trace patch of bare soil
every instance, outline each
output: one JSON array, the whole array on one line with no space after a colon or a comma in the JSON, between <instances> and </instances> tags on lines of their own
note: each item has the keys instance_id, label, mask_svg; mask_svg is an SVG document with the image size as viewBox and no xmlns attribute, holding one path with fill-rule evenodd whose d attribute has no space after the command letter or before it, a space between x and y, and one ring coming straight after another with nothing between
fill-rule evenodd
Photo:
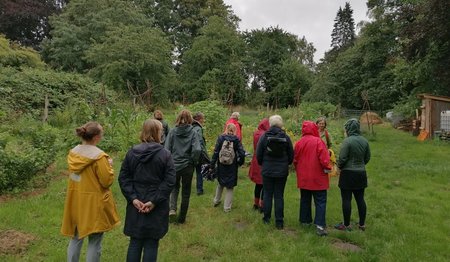
<instances>
[{"instance_id":1,"label":"patch of bare soil","mask_svg":"<svg viewBox=\"0 0 450 262\"><path fill-rule=\"evenodd\" d=\"M338 249L343 251L358 252L362 251L362 248L357 245L353 244L352 243L343 241L339 239L335 239L331 246L333 246Z\"/></svg>"},{"instance_id":2,"label":"patch of bare soil","mask_svg":"<svg viewBox=\"0 0 450 262\"><path fill-rule=\"evenodd\" d=\"M36 239L33 235L14 230L6 230L4 231L0 231L0 255L7 255L7 254L11 255L23 253L31 242Z\"/></svg>"}]
</instances>

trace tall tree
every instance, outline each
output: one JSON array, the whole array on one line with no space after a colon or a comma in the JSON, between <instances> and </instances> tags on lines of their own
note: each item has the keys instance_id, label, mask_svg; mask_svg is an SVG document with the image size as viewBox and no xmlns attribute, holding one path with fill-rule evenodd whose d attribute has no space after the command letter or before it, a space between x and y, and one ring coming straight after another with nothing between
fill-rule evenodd
<instances>
[{"instance_id":1,"label":"tall tree","mask_svg":"<svg viewBox=\"0 0 450 262\"><path fill-rule=\"evenodd\" d=\"M335 50L339 50L347 47L352 45L355 39L355 28L353 16L353 11L349 3L347 1L343 10L340 6L337 13L331 37L332 36L331 48Z\"/></svg>"},{"instance_id":2,"label":"tall tree","mask_svg":"<svg viewBox=\"0 0 450 262\"><path fill-rule=\"evenodd\" d=\"M305 38L300 38L277 27L271 27L266 29L254 30L244 33L244 38L247 44L246 71L253 91L258 92L263 91L271 97L268 103L275 103L275 93L270 95L280 84L284 82L282 68L287 70L294 60L299 66L304 65L309 67L313 64L312 59L315 50L312 44L307 42ZM290 72L301 72L296 69ZM292 96L292 94L286 93L285 96ZM285 61L290 61L286 64L284 65Z\"/></svg>"},{"instance_id":3,"label":"tall tree","mask_svg":"<svg viewBox=\"0 0 450 262\"><path fill-rule=\"evenodd\" d=\"M242 58L244 56L245 44L238 34L235 28L231 26L223 19L214 15L209 20L208 24L201 29L200 34L194 41L191 49L185 53L184 60L180 70L183 82L183 95L182 100L187 100L191 102L207 99L212 97L223 101L230 104L234 104L242 102L244 89L246 85L244 69Z\"/></svg>"},{"instance_id":4,"label":"tall tree","mask_svg":"<svg viewBox=\"0 0 450 262\"><path fill-rule=\"evenodd\" d=\"M40 44L43 39L49 36L50 27L48 21L49 16L58 13L67 1L57 0L2 0L0 3L0 33L4 34L8 39L19 42L20 44L38 49Z\"/></svg>"}]
</instances>

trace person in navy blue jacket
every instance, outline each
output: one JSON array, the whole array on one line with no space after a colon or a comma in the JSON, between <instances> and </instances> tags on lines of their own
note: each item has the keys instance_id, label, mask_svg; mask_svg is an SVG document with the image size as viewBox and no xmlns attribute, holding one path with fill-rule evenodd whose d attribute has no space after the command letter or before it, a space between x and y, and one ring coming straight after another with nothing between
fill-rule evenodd
<instances>
[{"instance_id":1,"label":"person in navy blue jacket","mask_svg":"<svg viewBox=\"0 0 450 262\"><path fill-rule=\"evenodd\" d=\"M263 197L264 201L263 214L264 212L263 222L267 224L270 223L272 208L272 201L274 202L275 210L275 223L277 229L283 229L284 225L284 192L285 186L289 172L289 166L293 161L293 146L290 138L282 128L283 126L283 122L281 116L277 115L273 115L269 119L270 128L261 137L258 143L256 151L256 157L259 165L261 165L261 172L263 179L264 196Z\"/></svg>"},{"instance_id":2,"label":"person in navy blue jacket","mask_svg":"<svg viewBox=\"0 0 450 262\"><path fill-rule=\"evenodd\" d=\"M168 232L169 214L169 198L176 181L176 173L174 163L170 152L161 145L162 124L158 120L150 119L145 121L143 127L140 138L142 143L134 146L128 152L122 164L118 180L122 192L127 201L126 214L124 230L125 235L130 236L130 241L127 256L127 261L141 261L142 251L143 253L143 261L156 261L157 257L159 240Z\"/></svg>"},{"instance_id":3,"label":"person in navy blue jacket","mask_svg":"<svg viewBox=\"0 0 450 262\"><path fill-rule=\"evenodd\" d=\"M223 190L225 187L226 191L224 202L224 211L227 212L231 211L232 202L233 196L233 188L237 185L238 173L238 167L244 163L245 157L245 152L241 143L239 139L236 135L236 126L233 124L227 124L224 134L220 135L217 140L211 162L211 167L213 170L217 162L217 175L218 183L213 203L216 208L220 203ZM220 153L223 145L227 140L233 144L234 155L234 159L228 164L221 163L220 158Z\"/></svg>"}]
</instances>

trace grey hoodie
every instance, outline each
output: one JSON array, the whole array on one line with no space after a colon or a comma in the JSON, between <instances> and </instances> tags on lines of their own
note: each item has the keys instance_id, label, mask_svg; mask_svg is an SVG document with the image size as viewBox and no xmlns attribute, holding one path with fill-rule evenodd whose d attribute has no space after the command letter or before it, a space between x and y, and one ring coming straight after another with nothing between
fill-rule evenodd
<instances>
[{"instance_id":1,"label":"grey hoodie","mask_svg":"<svg viewBox=\"0 0 450 262\"><path fill-rule=\"evenodd\" d=\"M201 151L201 139L202 139L198 133L194 131L192 125L182 125L174 127L170 130L165 142L165 148L169 150L172 154L176 170L179 171L189 166L195 166L198 162Z\"/></svg>"}]
</instances>

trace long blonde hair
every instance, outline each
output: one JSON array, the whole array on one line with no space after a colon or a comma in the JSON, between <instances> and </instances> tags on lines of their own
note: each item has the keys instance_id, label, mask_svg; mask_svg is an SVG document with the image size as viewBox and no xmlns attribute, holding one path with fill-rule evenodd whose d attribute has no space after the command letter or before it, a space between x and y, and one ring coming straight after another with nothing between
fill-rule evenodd
<instances>
[{"instance_id":1,"label":"long blonde hair","mask_svg":"<svg viewBox=\"0 0 450 262\"><path fill-rule=\"evenodd\" d=\"M236 127L233 123L229 123L226 127L224 134L229 135L236 135L236 131L237 131Z\"/></svg>"},{"instance_id":2,"label":"long blonde hair","mask_svg":"<svg viewBox=\"0 0 450 262\"><path fill-rule=\"evenodd\" d=\"M142 142L153 142L160 143L161 141L162 130L163 128L161 122L155 119L148 119L144 122L140 136L141 143Z\"/></svg>"}]
</instances>

